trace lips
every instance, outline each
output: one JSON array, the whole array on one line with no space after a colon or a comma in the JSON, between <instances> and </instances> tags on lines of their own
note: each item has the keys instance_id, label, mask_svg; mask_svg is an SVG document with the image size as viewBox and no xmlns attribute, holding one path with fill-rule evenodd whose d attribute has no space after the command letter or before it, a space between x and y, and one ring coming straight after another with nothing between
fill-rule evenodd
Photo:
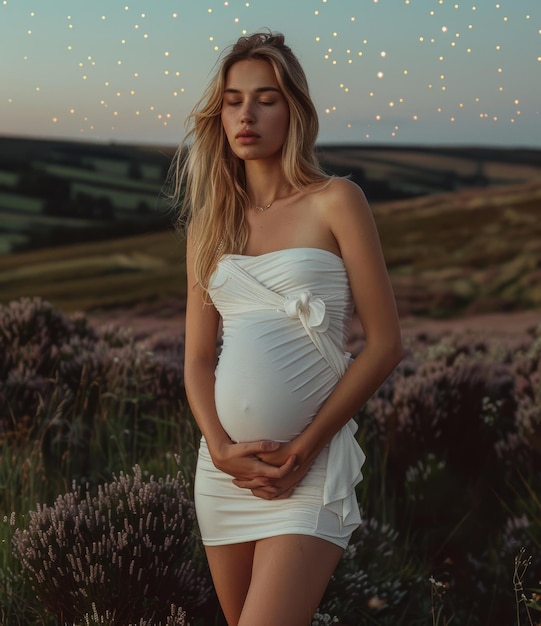
<instances>
[{"instance_id":1,"label":"lips","mask_svg":"<svg viewBox=\"0 0 541 626\"><path fill-rule=\"evenodd\" d=\"M258 143L261 138L258 134L252 131L246 129L239 132L236 136L236 141L238 145L245 146L249 146Z\"/></svg>"},{"instance_id":2,"label":"lips","mask_svg":"<svg viewBox=\"0 0 541 626\"><path fill-rule=\"evenodd\" d=\"M241 131L236 135L236 138L259 138L259 135L253 131L251 131L246 129Z\"/></svg>"}]
</instances>

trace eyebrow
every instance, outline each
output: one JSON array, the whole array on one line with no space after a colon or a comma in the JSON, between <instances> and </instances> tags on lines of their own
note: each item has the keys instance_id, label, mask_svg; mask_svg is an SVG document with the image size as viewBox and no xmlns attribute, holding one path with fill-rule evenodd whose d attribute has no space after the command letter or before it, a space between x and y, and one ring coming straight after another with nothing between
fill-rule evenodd
<instances>
[{"instance_id":1,"label":"eyebrow","mask_svg":"<svg viewBox=\"0 0 541 626\"><path fill-rule=\"evenodd\" d=\"M270 92L268 91L274 92L281 93L281 90L279 88L271 86L263 86L258 88L254 91L257 93ZM236 94L241 93L241 90L233 88L226 88L223 93L231 93Z\"/></svg>"}]
</instances>

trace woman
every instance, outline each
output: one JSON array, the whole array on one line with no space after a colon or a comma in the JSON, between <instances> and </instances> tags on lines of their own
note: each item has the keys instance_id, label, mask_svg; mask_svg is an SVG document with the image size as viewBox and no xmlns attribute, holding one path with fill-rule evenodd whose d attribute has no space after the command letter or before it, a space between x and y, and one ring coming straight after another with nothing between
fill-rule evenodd
<instances>
[{"instance_id":1,"label":"woman","mask_svg":"<svg viewBox=\"0 0 541 626\"><path fill-rule=\"evenodd\" d=\"M268 32L241 38L229 51L191 117L189 149L178 150L176 199L184 189L180 222L188 225L185 384L190 406L202 433L195 483L197 516L215 587L229 626L292 626L309 624L343 551L360 519L354 488L360 480L364 456L355 440L353 416L386 378L402 356L396 308L372 216L361 189L349 181L327 176L318 165L313 153L319 124L302 68L281 35ZM344 351L353 306L361 320L366 338L365 348L353 362ZM220 319L223 323L223 349L216 366L216 342Z\"/></svg>"}]
</instances>

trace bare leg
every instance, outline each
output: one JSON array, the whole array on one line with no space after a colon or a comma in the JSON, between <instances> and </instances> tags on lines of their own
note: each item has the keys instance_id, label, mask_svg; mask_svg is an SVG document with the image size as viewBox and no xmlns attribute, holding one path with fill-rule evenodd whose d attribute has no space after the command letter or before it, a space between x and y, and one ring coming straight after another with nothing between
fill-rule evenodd
<instances>
[{"instance_id":1,"label":"bare leg","mask_svg":"<svg viewBox=\"0 0 541 626\"><path fill-rule=\"evenodd\" d=\"M261 540L256 543L253 564L252 579L239 621L239 626L309 626L333 572L344 551L338 546L319 538L302 535L283 535Z\"/></svg>"},{"instance_id":2,"label":"bare leg","mask_svg":"<svg viewBox=\"0 0 541 626\"><path fill-rule=\"evenodd\" d=\"M243 607L250 584L255 544L254 541L236 544L219 546L205 546L206 553L214 584L219 601L229 626L237 626Z\"/></svg>"}]
</instances>

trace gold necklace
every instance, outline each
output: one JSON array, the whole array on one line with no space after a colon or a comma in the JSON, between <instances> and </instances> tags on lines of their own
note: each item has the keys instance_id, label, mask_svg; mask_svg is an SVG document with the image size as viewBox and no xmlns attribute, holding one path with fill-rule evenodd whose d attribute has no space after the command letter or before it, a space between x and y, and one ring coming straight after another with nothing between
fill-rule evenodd
<instances>
[{"instance_id":1,"label":"gold necklace","mask_svg":"<svg viewBox=\"0 0 541 626\"><path fill-rule=\"evenodd\" d=\"M250 206L255 209L260 210L258 211L263 212L270 208L274 202L274 200L271 201L271 202L264 206L257 205L255 204L251 204Z\"/></svg>"},{"instance_id":2,"label":"gold necklace","mask_svg":"<svg viewBox=\"0 0 541 626\"><path fill-rule=\"evenodd\" d=\"M289 197L290 194L285 194L287 195L283 196L278 195L269 203L265 205L258 205L254 203L250 203L250 207L257 210L261 212L263 212L269 209L274 203L277 200Z\"/></svg>"}]
</instances>

